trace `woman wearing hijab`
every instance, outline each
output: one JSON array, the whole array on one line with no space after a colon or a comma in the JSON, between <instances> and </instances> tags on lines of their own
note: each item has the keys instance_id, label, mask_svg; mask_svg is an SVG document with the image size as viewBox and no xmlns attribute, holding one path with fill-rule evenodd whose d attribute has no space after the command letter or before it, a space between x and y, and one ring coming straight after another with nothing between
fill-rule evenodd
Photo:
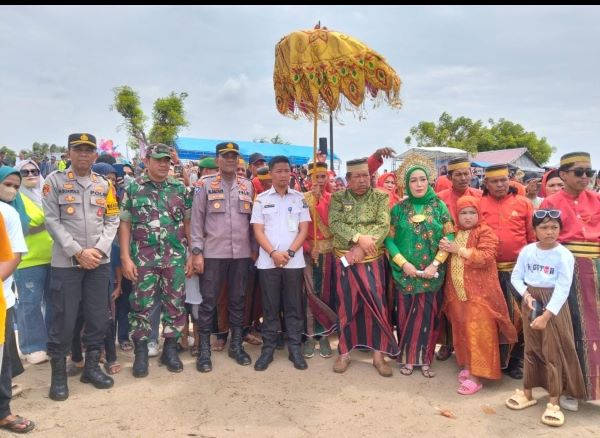
<instances>
[{"instance_id":1,"label":"woman wearing hijab","mask_svg":"<svg viewBox=\"0 0 600 438\"><path fill-rule=\"evenodd\" d=\"M430 185L429 176L424 166L414 165L407 170L405 180L407 198L395 205L391 212L391 224L390 233L385 242L391 262L392 272L398 305L397 318L398 341L400 348L399 360L403 376L412 374L414 366L420 366L423 376L430 378L436 376L431 367L439 326L439 319L443 296L441 289L444 280L445 270L444 262L449 253L439 250L438 244L444 236L452 238L453 226L451 216L446 206L436 195Z\"/></svg>"},{"instance_id":2,"label":"woman wearing hijab","mask_svg":"<svg viewBox=\"0 0 600 438\"><path fill-rule=\"evenodd\" d=\"M557 169L553 169L546 172L543 176L541 183L540 194L541 198L545 198L550 196L558 192L564 188L564 182L560 177Z\"/></svg>"},{"instance_id":3,"label":"woman wearing hijab","mask_svg":"<svg viewBox=\"0 0 600 438\"><path fill-rule=\"evenodd\" d=\"M21 186L14 200L24 214L20 215L29 252L22 256L15 275L19 299L16 311L17 326L19 330L19 346L27 361L33 364L41 363L47 360L46 351L47 336L50 321L49 288L51 255L53 242L45 227L45 216L42 207L42 189L44 181L38 166L33 160L23 160L15 167L15 171L21 179Z\"/></svg>"},{"instance_id":4,"label":"woman wearing hijab","mask_svg":"<svg viewBox=\"0 0 600 438\"><path fill-rule=\"evenodd\" d=\"M398 190L397 179L396 175L392 172L386 172L378 178L376 183L376 187L382 191L386 192L389 196L389 203L390 209L394 207L399 201L400 203L401 198L398 194Z\"/></svg>"},{"instance_id":5,"label":"woman wearing hijab","mask_svg":"<svg viewBox=\"0 0 600 438\"><path fill-rule=\"evenodd\" d=\"M463 395L471 395L482 389L480 378L497 380L501 378L501 369L499 343L514 344L517 339L516 329L509 319L507 306L498 279L496 264L496 257L498 238L492 229L481 221L478 199L472 196L463 196L457 200L457 232L453 242L443 238L439 246L451 254L445 281L443 310L451 323L453 340L457 363L462 369L458 375L459 386L457 392Z\"/></svg>"}]
</instances>

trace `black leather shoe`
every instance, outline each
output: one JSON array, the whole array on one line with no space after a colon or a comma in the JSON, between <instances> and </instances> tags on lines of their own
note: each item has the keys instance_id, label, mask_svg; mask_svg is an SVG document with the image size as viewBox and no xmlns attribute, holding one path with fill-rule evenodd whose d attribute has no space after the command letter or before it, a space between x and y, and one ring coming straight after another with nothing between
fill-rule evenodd
<instances>
[{"instance_id":1,"label":"black leather shoe","mask_svg":"<svg viewBox=\"0 0 600 438\"><path fill-rule=\"evenodd\" d=\"M269 365L273 360L273 352L271 351L263 351L260 356L255 363L254 368L257 371L263 371L267 369Z\"/></svg>"},{"instance_id":2,"label":"black leather shoe","mask_svg":"<svg viewBox=\"0 0 600 438\"><path fill-rule=\"evenodd\" d=\"M135 357L133 365L132 372L133 376L137 378L146 377L148 374L148 370L149 366L148 361L148 346L146 340L134 340L134 349Z\"/></svg>"},{"instance_id":3,"label":"black leather shoe","mask_svg":"<svg viewBox=\"0 0 600 438\"><path fill-rule=\"evenodd\" d=\"M69 396L69 392L67 382L66 357L58 358L52 357L50 361L52 373L51 376L51 384L49 394L50 399L57 401L65 401Z\"/></svg>"},{"instance_id":4,"label":"black leather shoe","mask_svg":"<svg viewBox=\"0 0 600 438\"><path fill-rule=\"evenodd\" d=\"M300 370L304 370L308 368L307 362L306 362L301 353L299 347L298 348L292 349L290 350L288 358L293 364L296 369Z\"/></svg>"},{"instance_id":5,"label":"black leather shoe","mask_svg":"<svg viewBox=\"0 0 600 438\"><path fill-rule=\"evenodd\" d=\"M80 381L83 383L91 383L95 387L99 389L106 389L111 388L114 384L114 380L103 372L102 371L99 366L100 352L99 350L94 350L92 351L87 351L86 353L84 370L81 376Z\"/></svg>"}]
</instances>

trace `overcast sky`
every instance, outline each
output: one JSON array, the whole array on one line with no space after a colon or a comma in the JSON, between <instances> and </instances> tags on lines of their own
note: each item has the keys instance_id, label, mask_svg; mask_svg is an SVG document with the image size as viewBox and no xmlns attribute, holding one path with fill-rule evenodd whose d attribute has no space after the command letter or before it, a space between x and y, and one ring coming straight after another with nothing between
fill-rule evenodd
<instances>
[{"instance_id":1,"label":"overcast sky","mask_svg":"<svg viewBox=\"0 0 600 438\"><path fill-rule=\"evenodd\" d=\"M190 93L185 103L189 125L179 135L204 138L249 140L278 134L293 144L312 145L312 124L305 120L293 120L280 115L275 108L273 85L274 46L285 35L296 30L311 28L318 21L329 28L354 36L384 56L402 79L403 110L395 111L383 106L373 109L367 101L367 118L360 121L348 112L334 128L335 151L345 160L367 155L377 147L390 146L401 152L410 128L421 121L437 121L441 112L483 120L505 118L544 138L558 150L548 164L555 164L563 153L579 150L597 151L600 126L600 6L509 6L487 7L436 6L331 6L134 7L116 6L0 6L0 144L16 149L29 148L34 141L65 145L68 133L88 131L100 138L110 138L124 150L127 137L119 114L109 110L115 86L128 85L139 93L146 116L151 116L153 101L174 91ZM600 152L592 152L595 168L600 168ZM319 125L319 136L328 136L328 125Z\"/></svg>"}]
</instances>

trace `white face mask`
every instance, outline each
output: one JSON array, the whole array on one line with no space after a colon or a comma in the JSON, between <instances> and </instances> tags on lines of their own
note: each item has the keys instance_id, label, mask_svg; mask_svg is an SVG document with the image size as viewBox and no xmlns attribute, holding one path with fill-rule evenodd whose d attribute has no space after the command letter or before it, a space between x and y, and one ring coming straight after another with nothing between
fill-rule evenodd
<instances>
[{"instance_id":1,"label":"white face mask","mask_svg":"<svg viewBox=\"0 0 600 438\"><path fill-rule=\"evenodd\" d=\"M17 190L13 187L9 187L5 185L0 183L0 200L4 202L8 203L12 202L15 198L17 193Z\"/></svg>"}]
</instances>

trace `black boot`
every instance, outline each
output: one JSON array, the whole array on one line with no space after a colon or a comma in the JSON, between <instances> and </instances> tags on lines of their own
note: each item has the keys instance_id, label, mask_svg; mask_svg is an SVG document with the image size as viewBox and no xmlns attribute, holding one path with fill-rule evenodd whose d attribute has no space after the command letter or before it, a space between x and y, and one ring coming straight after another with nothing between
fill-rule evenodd
<instances>
[{"instance_id":1,"label":"black boot","mask_svg":"<svg viewBox=\"0 0 600 438\"><path fill-rule=\"evenodd\" d=\"M170 338L165 338L162 355L160 357L159 362L164 365L166 365L168 370L171 372L178 373L183 371L183 364L180 359L178 355L177 348L177 343L176 338L172 337Z\"/></svg>"},{"instance_id":2,"label":"black boot","mask_svg":"<svg viewBox=\"0 0 600 438\"><path fill-rule=\"evenodd\" d=\"M250 357L244 349L242 343L242 327L232 327L232 334L229 347L228 352L229 357L234 358L239 365L249 365L253 362Z\"/></svg>"},{"instance_id":3,"label":"black boot","mask_svg":"<svg viewBox=\"0 0 600 438\"><path fill-rule=\"evenodd\" d=\"M196 369L199 371L204 373L212 371L211 353L210 338L211 335L210 332L200 332L200 351L196 361Z\"/></svg>"},{"instance_id":4,"label":"black boot","mask_svg":"<svg viewBox=\"0 0 600 438\"><path fill-rule=\"evenodd\" d=\"M307 364L301 353L300 345L295 345L293 346L289 346L289 354L288 358L293 364L295 368L300 370L304 370L308 368Z\"/></svg>"},{"instance_id":5,"label":"black boot","mask_svg":"<svg viewBox=\"0 0 600 438\"><path fill-rule=\"evenodd\" d=\"M135 357L133 365L133 377L146 377L148 374L148 370L149 366L148 361L148 344L147 340L134 340L134 349Z\"/></svg>"},{"instance_id":6,"label":"black boot","mask_svg":"<svg viewBox=\"0 0 600 438\"><path fill-rule=\"evenodd\" d=\"M273 348L265 348L263 345L262 351L260 357L256 361L254 367L255 371L263 371L267 369L269 365L273 360L273 355L274 353Z\"/></svg>"},{"instance_id":7,"label":"black boot","mask_svg":"<svg viewBox=\"0 0 600 438\"><path fill-rule=\"evenodd\" d=\"M49 398L56 401L63 401L67 399L69 395L67 381L66 358L64 357L58 358L52 357L50 361L51 365L51 384L49 394Z\"/></svg>"},{"instance_id":8,"label":"black boot","mask_svg":"<svg viewBox=\"0 0 600 438\"><path fill-rule=\"evenodd\" d=\"M97 389L106 389L111 388L114 384L113 379L102 372L99 365L99 361L101 353L99 350L86 351L84 371L81 376L80 381L83 383L92 383Z\"/></svg>"}]
</instances>

